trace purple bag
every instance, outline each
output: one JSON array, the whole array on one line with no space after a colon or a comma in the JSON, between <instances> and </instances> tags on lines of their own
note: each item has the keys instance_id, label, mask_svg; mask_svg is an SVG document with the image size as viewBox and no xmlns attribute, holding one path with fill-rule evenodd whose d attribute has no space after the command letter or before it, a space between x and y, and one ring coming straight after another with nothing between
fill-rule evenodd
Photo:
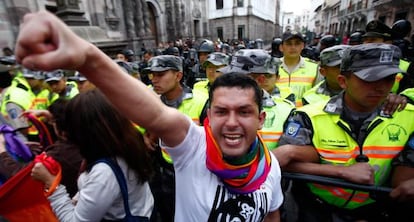
<instances>
[{"instance_id":1,"label":"purple bag","mask_svg":"<svg viewBox=\"0 0 414 222\"><path fill-rule=\"evenodd\" d=\"M18 161L27 162L28 162L32 160L33 159L33 155L31 151L27 145L19 138L16 132L13 128L8 125L4 124L3 124L1 125L0 126L0 133L2 133L4 137L5 141L6 149L12 157Z\"/></svg>"}]
</instances>

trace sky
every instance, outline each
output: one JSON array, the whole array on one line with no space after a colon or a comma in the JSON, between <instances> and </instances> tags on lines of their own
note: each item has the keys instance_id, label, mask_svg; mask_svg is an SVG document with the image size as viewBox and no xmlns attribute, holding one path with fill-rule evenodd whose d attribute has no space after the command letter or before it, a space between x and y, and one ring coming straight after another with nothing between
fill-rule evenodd
<instances>
[{"instance_id":1,"label":"sky","mask_svg":"<svg viewBox=\"0 0 414 222\"><path fill-rule=\"evenodd\" d=\"M282 0L281 9L282 12L294 12L294 14L299 14L304 10L302 9L306 9L310 10L310 0Z\"/></svg>"}]
</instances>

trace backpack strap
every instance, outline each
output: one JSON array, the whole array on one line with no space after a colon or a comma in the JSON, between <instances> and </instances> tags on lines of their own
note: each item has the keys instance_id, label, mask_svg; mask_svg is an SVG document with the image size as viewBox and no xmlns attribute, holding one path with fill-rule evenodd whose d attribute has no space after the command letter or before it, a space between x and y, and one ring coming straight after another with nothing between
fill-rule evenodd
<instances>
[{"instance_id":1,"label":"backpack strap","mask_svg":"<svg viewBox=\"0 0 414 222\"><path fill-rule=\"evenodd\" d=\"M131 217L132 215L130 211L128 199L128 190L126 180L124 175L119 165L114 161L108 158L104 158L96 161L95 164L101 162L105 163L110 166L116 177L120 188L123 199L125 214L126 212L126 217Z\"/></svg>"}]
</instances>

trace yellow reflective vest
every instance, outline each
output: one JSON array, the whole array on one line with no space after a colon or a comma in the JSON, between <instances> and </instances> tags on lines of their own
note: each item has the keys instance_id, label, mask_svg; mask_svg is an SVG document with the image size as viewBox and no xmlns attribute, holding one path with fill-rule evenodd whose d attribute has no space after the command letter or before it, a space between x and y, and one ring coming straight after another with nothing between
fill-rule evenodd
<instances>
[{"instance_id":1,"label":"yellow reflective vest","mask_svg":"<svg viewBox=\"0 0 414 222\"><path fill-rule=\"evenodd\" d=\"M407 97L412 101L414 101L414 88L408 88L406 89L399 94L406 96Z\"/></svg>"},{"instance_id":2,"label":"yellow reflective vest","mask_svg":"<svg viewBox=\"0 0 414 222\"><path fill-rule=\"evenodd\" d=\"M403 76L403 74L402 73L398 73L396 76L395 81L391 89L391 92L395 93L398 92L400 81L402 80ZM407 72L407 71L409 67L410 63L407 61L400 59L400 62L399 67L403 72Z\"/></svg>"},{"instance_id":3,"label":"yellow reflective vest","mask_svg":"<svg viewBox=\"0 0 414 222\"><path fill-rule=\"evenodd\" d=\"M414 131L414 106L408 104L405 110L396 113L390 118L378 116L371 122L368 128L367 136L362 145L363 154L369 157L369 164L375 169L374 180L375 185L383 186L390 176L392 159L403 149L410 136ZM351 132L350 126L344 121L340 119L340 114L334 114L323 111L324 107L327 103L318 103L305 106L299 110L305 112L309 116L312 123L314 133L312 141L320 156L320 160L322 164L326 164L348 166L356 163L355 158L361 152L357 141L347 132ZM375 202L369 197L369 193L338 187L309 183L308 185L313 193L328 203L341 208L354 209Z\"/></svg>"},{"instance_id":4,"label":"yellow reflective vest","mask_svg":"<svg viewBox=\"0 0 414 222\"><path fill-rule=\"evenodd\" d=\"M278 143L280 138L283 133L283 125L290 113L295 107L293 103L285 99L279 98L274 98L268 97L269 100L264 99L263 104L263 109L266 113L266 117L262 129L258 131L258 132L261 137L263 142L264 142L270 151L278 147Z\"/></svg>"},{"instance_id":5,"label":"yellow reflective vest","mask_svg":"<svg viewBox=\"0 0 414 222\"><path fill-rule=\"evenodd\" d=\"M322 101L326 101L330 99L333 96L337 95L339 93L336 93L328 89L325 80L324 80L320 82L311 89L305 92L302 99L303 103L303 105L316 103Z\"/></svg>"},{"instance_id":6,"label":"yellow reflective vest","mask_svg":"<svg viewBox=\"0 0 414 222\"><path fill-rule=\"evenodd\" d=\"M279 74L280 78L277 82L277 87L290 87L295 95L296 102L296 106L298 107L302 106L302 98L304 93L309 90L314 86L315 82L318 72L317 73L318 65L315 63L301 58L297 68L291 72L288 71L286 67L283 63L279 68Z\"/></svg>"}]
</instances>

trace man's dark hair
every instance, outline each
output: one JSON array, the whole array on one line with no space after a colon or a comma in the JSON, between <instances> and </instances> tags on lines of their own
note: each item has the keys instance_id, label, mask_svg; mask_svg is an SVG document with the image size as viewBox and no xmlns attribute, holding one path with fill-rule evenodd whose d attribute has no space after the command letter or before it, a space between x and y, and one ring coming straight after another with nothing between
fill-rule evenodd
<instances>
[{"instance_id":1,"label":"man's dark hair","mask_svg":"<svg viewBox=\"0 0 414 222\"><path fill-rule=\"evenodd\" d=\"M210 105L214 99L213 94L213 93L217 88L224 87L230 88L233 87L237 87L243 89L248 89L250 88L254 90L255 96L255 101L258 106L260 113L262 110L262 95L263 91L262 90L258 85L256 81L248 76L248 75L237 73L228 73L230 74L225 74L221 76L220 76L214 81L209 90L209 95Z\"/></svg>"}]
</instances>

